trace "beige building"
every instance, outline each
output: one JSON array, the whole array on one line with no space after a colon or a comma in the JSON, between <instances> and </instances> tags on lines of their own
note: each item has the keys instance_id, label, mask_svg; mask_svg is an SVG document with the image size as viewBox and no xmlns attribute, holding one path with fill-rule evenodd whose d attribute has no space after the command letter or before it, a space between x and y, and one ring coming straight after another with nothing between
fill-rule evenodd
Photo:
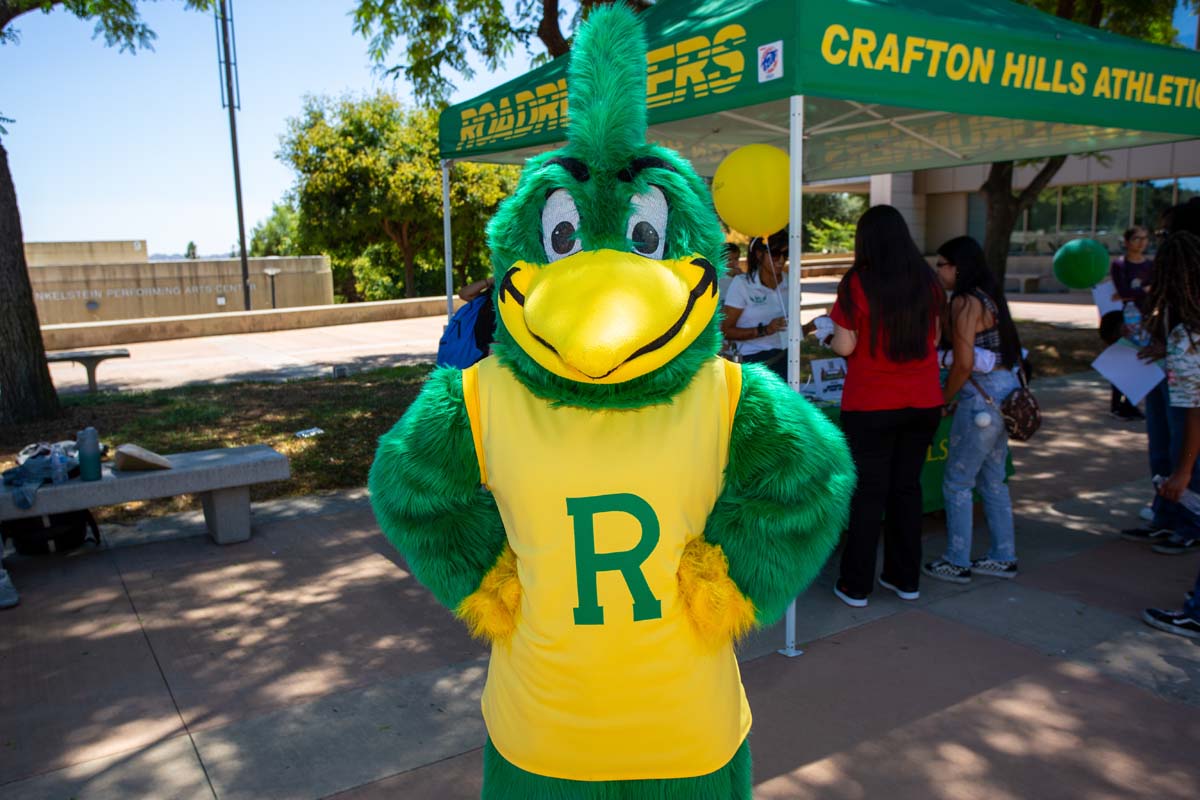
<instances>
[{"instance_id":1,"label":"beige building","mask_svg":"<svg viewBox=\"0 0 1200 800\"><path fill-rule=\"evenodd\" d=\"M42 325L105 321L226 312L244 310L240 259L196 259L149 261L145 241L114 242L26 243L25 250L35 302ZM249 280L252 310L272 309L272 283L277 308L333 304L332 271L326 256L249 258Z\"/></svg>"},{"instance_id":2,"label":"beige building","mask_svg":"<svg viewBox=\"0 0 1200 800\"><path fill-rule=\"evenodd\" d=\"M1010 243L1009 271L1044 274L1043 287L1058 287L1051 276L1053 254L1065 241L1086 236L1103 242L1113 254L1120 253L1123 231L1136 223L1154 231L1164 210L1200 194L1200 138L1181 142L1109 151L1097 157L1070 157L1027 213L1019 220ZM870 177L841 191L868 191L871 203L891 203L907 218L917 243L929 254L950 238L968 233L983 243L987 215L986 202L980 188L987 176L988 165L974 165ZM1036 167L1024 167L1015 171L1014 189L1024 188L1036 174Z\"/></svg>"}]
</instances>

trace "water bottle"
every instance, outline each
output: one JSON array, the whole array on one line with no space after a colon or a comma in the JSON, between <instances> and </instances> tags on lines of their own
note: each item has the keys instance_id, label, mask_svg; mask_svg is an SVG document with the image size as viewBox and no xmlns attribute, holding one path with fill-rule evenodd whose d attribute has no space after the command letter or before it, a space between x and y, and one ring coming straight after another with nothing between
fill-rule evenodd
<instances>
[{"instance_id":1,"label":"water bottle","mask_svg":"<svg viewBox=\"0 0 1200 800\"><path fill-rule=\"evenodd\" d=\"M90 426L78 432L76 440L77 444L81 481L96 481L101 479L101 453L98 433L95 428Z\"/></svg>"},{"instance_id":2,"label":"water bottle","mask_svg":"<svg viewBox=\"0 0 1200 800\"><path fill-rule=\"evenodd\" d=\"M50 458L51 470L51 479L53 484L58 485L66 482L68 478L68 468L66 455L60 444L54 444L51 448Z\"/></svg>"},{"instance_id":3,"label":"water bottle","mask_svg":"<svg viewBox=\"0 0 1200 800\"><path fill-rule=\"evenodd\" d=\"M1123 307L1123 319L1128 331L1128 338L1140 347L1143 347L1149 344L1149 337L1143 329L1141 324L1142 320L1141 312L1133 302L1126 301Z\"/></svg>"},{"instance_id":4,"label":"water bottle","mask_svg":"<svg viewBox=\"0 0 1200 800\"><path fill-rule=\"evenodd\" d=\"M1200 516L1200 494L1185 488L1180 498L1179 503L1190 512L1194 515ZM1167 480L1164 476L1158 475L1153 476L1153 483L1156 489L1162 485Z\"/></svg>"}]
</instances>

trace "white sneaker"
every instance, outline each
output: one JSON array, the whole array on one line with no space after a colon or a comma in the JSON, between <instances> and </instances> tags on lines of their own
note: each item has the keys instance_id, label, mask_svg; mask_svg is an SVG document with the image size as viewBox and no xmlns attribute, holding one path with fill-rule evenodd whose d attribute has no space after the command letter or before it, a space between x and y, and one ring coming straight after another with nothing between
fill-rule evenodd
<instances>
[{"instance_id":1,"label":"white sneaker","mask_svg":"<svg viewBox=\"0 0 1200 800\"><path fill-rule=\"evenodd\" d=\"M919 590L913 591L904 591L900 589L886 580L881 575L878 579L879 584L883 587L892 591L902 600L911 601L919 599L920 595Z\"/></svg>"},{"instance_id":2,"label":"white sneaker","mask_svg":"<svg viewBox=\"0 0 1200 800\"><path fill-rule=\"evenodd\" d=\"M14 607L18 605L20 601L18 593L7 572L0 569L0 609L5 609Z\"/></svg>"}]
</instances>

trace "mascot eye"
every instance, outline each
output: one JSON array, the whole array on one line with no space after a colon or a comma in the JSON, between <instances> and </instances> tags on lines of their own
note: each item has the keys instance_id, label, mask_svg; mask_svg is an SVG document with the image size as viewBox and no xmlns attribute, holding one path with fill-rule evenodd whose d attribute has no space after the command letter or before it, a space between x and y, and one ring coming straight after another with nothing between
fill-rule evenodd
<instances>
[{"instance_id":1,"label":"mascot eye","mask_svg":"<svg viewBox=\"0 0 1200 800\"><path fill-rule=\"evenodd\" d=\"M627 238L631 241L636 252L647 257L658 259L662 258L665 247L665 236L668 213L668 205L664 193L660 188L652 186L646 193L634 196L631 200L633 211L628 223Z\"/></svg>"},{"instance_id":2,"label":"mascot eye","mask_svg":"<svg viewBox=\"0 0 1200 800\"><path fill-rule=\"evenodd\" d=\"M553 262L579 251L583 248L578 236L579 214L571 195L564 189L557 189L549 195L542 212L542 241L548 262Z\"/></svg>"}]
</instances>

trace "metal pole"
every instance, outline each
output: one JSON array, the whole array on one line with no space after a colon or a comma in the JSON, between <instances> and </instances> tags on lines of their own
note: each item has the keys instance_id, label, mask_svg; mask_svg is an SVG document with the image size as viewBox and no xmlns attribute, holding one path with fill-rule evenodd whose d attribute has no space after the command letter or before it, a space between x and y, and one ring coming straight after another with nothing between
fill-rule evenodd
<instances>
[{"instance_id":1,"label":"metal pole","mask_svg":"<svg viewBox=\"0 0 1200 800\"><path fill-rule=\"evenodd\" d=\"M244 225L244 217L241 187L235 112L236 108L233 75L233 59L227 7L227 0L219 0L219 10L224 61L224 71L231 141L241 265L244 302L244 307L247 311L251 309L251 297Z\"/></svg>"},{"instance_id":2,"label":"metal pole","mask_svg":"<svg viewBox=\"0 0 1200 800\"><path fill-rule=\"evenodd\" d=\"M788 286L788 369L789 385L798 392L800 384L800 360L802 336L800 312L802 296L801 280L802 254L802 214L804 97L795 95L790 98L789 132L790 142L789 164L790 168L789 217L789 252L790 274Z\"/></svg>"},{"instance_id":3,"label":"metal pole","mask_svg":"<svg viewBox=\"0 0 1200 800\"><path fill-rule=\"evenodd\" d=\"M450 188L450 169L452 161L443 159L441 162L442 170L443 222L445 274L445 281L447 300L447 313L448 319L454 314L453 300L454 292L452 257Z\"/></svg>"},{"instance_id":4,"label":"metal pole","mask_svg":"<svg viewBox=\"0 0 1200 800\"><path fill-rule=\"evenodd\" d=\"M275 275L270 275L271 305L272 309L276 309Z\"/></svg>"},{"instance_id":5,"label":"metal pole","mask_svg":"<svg viewBox=\"0 0 1200 800\"><path fill-rule=\"evenodd\" d=\"M801 287L802 267L802 216L804 95L792 95L790 99L789 130L790 187L789 230L789 255L790 271L788 289L788 369L789 385L797 392L800 386L800 362L802 335L801 311L802 291ZM785 623L785 647L777 652L787 657L795 657L804 653L796 647L796 602L794 598L787 608Z\"/></svg>"}]
</instances>

